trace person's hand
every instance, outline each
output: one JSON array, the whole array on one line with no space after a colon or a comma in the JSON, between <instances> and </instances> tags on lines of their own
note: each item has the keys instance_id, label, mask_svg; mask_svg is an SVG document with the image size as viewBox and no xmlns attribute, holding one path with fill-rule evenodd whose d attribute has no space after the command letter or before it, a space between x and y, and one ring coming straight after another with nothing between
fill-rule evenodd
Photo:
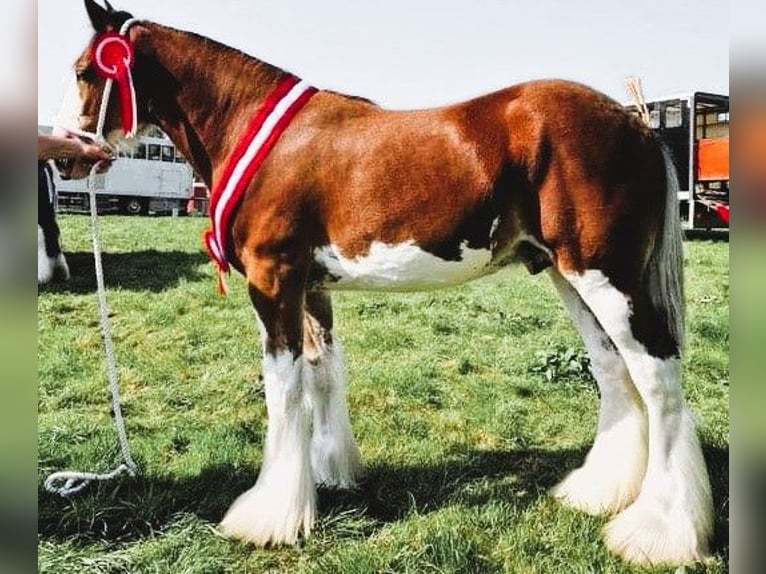
<instances>
[{"instance_id":1,"label":"person's hand","mask_svg":"<svg viewBox=\"0 0 766 574\"><path fill-rule=\"evenodd\" d=\"M64 179L87 177L95 165L95 173L103 173L108 170L112 163L113 156L108 149L95 144L92 140L88 140L76 134L66 131L53 136L38 136L38 149L43 142L47 152L53 157L60 176Z\"/></svg>"},{"instance_id":2,"label":"person's hand","mask_svg":"<svg viewBox=\"0 0 766 574\"><path fill-rule=\"evenodd\" d=\"M91 144L83 143L80 157L78 159L87 165L89 164L93 164L95 168L95 173L104 173L111 167L113 159L114 159L112 155L98 146Z\"/></svg>"},{"instance_id":3,"label":"person's hand","mask_svg":"<svg viewBox=\"0 0 766 574\"><path fill-rule=\"evenodd\" d=\"M78 153L75 159L93 163L106 162L112 163L112 155L102 148L96 145L79 140L76 140L80 143Z\"/></svg>"},{"instance_id":4,"label":"person's hand","mask_svg":"<svg viewBox=\"0 0 766 574\"><path fill-rule=\"evenodd\" d=\"M111 153L106 149L101 147L70 132L65 132L64 137L68 140L74 143L73 154L72 159L76 161L81 161L87 163L96 164L104 168L99 173L106 170L111 164L113 157Z\"/></svg>"}]
</instances>

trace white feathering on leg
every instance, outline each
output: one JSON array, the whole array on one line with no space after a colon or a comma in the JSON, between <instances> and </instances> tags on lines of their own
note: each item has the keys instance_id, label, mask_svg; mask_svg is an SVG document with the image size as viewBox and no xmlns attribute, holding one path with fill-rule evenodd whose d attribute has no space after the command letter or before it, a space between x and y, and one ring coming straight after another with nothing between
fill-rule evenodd
<instances>
[{"instance_id":1,"label":"white feathering on leg","mask_svg":"<svg viewBox=\"0 0 766 574\"><path fill-rule=\"evenodd\" d=\"M311 460L314 479L316 483L333 488L353 488L360 470L360 454L352 433L345 395L345 372L342 349L339 342L333 337L333 343L325 347L313 363L307 362L304 372L308 394L313 412L313 432L311 444Z\"/></svg>"},{"instance_id":2,"label":"white feathering on leg","mask_svg":"<svg viewBox=\"0 0 766 574\"><path fill-rule=\"evenodd\" d=\"M609 338L575 290L558 271L553 270L552 278L583 339L591 359L591 370L598 384L601 396L597 431L594 443L581 467L573 471L552 489L552 494L568 505L590 514L597 514L619 511L633 501L639 493L647 464L648 442L646 413L628 372L627 366Z\"/></svg>"},{"instance_id":3,"label":"white feathering on leg","mask_svg":"<svg viewBox=\"0 0 766 574\"><path fill-rule=\"evenodd\" d=\"M640 563L681 563L697 560L707 555L713 524L712 495L706 467L692 417L681 396L681 362L677 357L663 358L652 356L633 335L630 323L632 311L627 297L613 286L600 270L590 270L580 275L566 275L568 279L594 313L617 347L645 404L649 423L649 450L647 468L640 492L635 501L612 519L605 529L606 543L611 550L627 560Z\"/></svg>"},{"instance_id":4,"label":"white feathering on leg","mask_svg":"<svg viewBox=\"0 0 766 574\"><path fill-rule=\"evenodd\" d=\"M261 546L295 543L301 533L308 535L313 525L316 511L316 494L311 472L309 448L309 425L303 393L302 373L303 369L303 357L295 359L288 350L273 356L266 354L263 366L268 414L269 419L262 468L255 486L240 496L233 504L220 524L220 530L225 535Z\"/></svg>"},{"instance_id":5,"label":"white feathering on leg","mask_svg":"<svg viewBox=\"0 0 766 574\"><path fill-rule=\"evenodd\" d=\"M668 563L682 563L704 558L708 553L708 542L713 530L712 495L707 471L698 439L693 418L685 405L677 415L679 419L678 430L669 452L667 468L663 472L655 473L644 481L641 492L635 502L612 519L605 528L606 542L609 549L631 562Z\"/></svg>"}]
</instances>

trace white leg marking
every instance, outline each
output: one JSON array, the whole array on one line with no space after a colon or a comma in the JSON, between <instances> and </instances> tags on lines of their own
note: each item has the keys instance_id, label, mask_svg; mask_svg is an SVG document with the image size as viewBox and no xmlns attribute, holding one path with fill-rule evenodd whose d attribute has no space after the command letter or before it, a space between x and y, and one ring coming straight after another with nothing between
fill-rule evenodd
<instances>
[{"instance_id":1,"label":"white leg marking","mask_svg":"<svg viewBox=\"0 0 766 574\"><path fill-rule=\"evenodd\" d=\"M49 257L47 254L45 244L45 237L42 227L38 224L38 284L48 283L53 278L56 266L56 258Z\"/></svg>"},{"instance_id":2,"label":"white leg marking","mask_svg":"<svg viewBox=\"0 0 766 574\"><path fill-rule=\"evenodd\" d=\"M62 251L57 257L55 263L55 270L61 279L68 281L70 278L70 274L67 261Z\"/></svg>"},{"instance_id":3,"label":"white leg marking","mask_svg":"<svg viewBox=\"0 0 766 574\"><path fill-rule=\"evenodd\" d=\"M552 278L583 339L591 359L591 369L599 387L601 397L597 431L594 443L582 466L573 471L552 490L552 494L570 506L591 514L619 511L633 501L639 493L646 468L648 444L646 413L621 356L578 294L555 269Z\"/></svg>"},{"instance_id":4,"label":"white leg marking","mask_svg":"<svg viewBox=\"0 0 766 574\"><path fill-rule=\"evenodd\" d=\"M314 360L305 362L304 373L308 395L313 412L313 432L311 444L311 462L314 480L318 484L336 488L350 488L355 486L360 467L360 454L352 433L345 395L345 373L342 349L339 342L333 336L333 343L323 348Z\"/></svg>"},{"instance_id":5,"label":"white leg marking","mask_svg":"<svg viewBox=\"0 0 766 574\"><path fill-rule=\"evenodd\" d=\"M309 426L304 397L302 377L304 363L302 357L295 359L288 350L274 357L267 353L264 358L263 367L268 415L269 419L262 468L255 486L240 496L233 504L220 524L220 529L225 535L263 546L269 544L294 544L302 531L307 536L313 524L316 510L316 494L311 472L309 449Z\"/></svg>"},{"instance_id":6,"label":"white leg marking","mask_svg":"<svg viewBox=\"0 0 766 574\"><path fill-rule=\"evenodd\" d=\"M55 257L48 256L45 244L45 237L42 227L38 224L38 284L44 284L49 282L55 277L61 280L70 280L70 274L67 262L62 251Z\"/></svg>"},{"instance_id":7,"label":"white leg marking","mask_svg":"<svg viewBox=\"0 0 766 574\"><path fill-rule=\"evenodd\" d=\"M616 289L600 271L590 270L581 275L567 275L567 278L594 313L616 345L627 365L631 376L646 406L649 426L649 450L647 468L640 493L634 502L614 518L606 527L606 543L610 549L630 561L648 563L681 563L699 559L707 554L713 523L710 483L692 416L682 399L680 384L681 377L680 360L676 358L663 359L651 356L643 345L634 338L630 324L631 309L627 297Z\"/></svg>"}]
</instances>

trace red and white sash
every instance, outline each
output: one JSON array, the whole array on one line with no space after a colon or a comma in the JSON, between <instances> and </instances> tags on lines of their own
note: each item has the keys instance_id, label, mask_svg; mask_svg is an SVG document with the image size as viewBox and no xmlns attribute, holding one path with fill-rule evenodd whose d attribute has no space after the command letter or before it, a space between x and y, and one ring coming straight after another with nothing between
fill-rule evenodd
<instances>
[{"instance_id":1,"label":"red and white sash","mask_svg":"<svg viewBox=\"0 0 766 574\"><path fill-rule=\"evenodd\" d=\"M210 213L212 226L205 234L204 239L209 255L218 266L219 289L222 294L229 292L222 275L230 270L226 255L226 243L229 231L231 216L252 178L293 118L318 90L295 76L287 76L276 88L256 112L241 138L228 158L220 179L214 185L211 197Z\"/></svg>"}]
</instances>

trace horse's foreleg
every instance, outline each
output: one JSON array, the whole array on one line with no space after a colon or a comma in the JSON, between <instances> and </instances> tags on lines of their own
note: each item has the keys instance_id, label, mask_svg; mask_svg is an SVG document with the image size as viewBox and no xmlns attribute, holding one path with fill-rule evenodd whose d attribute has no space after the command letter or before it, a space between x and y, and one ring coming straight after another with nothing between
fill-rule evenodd
<instances>
[{"instance_id":1,"label":"horse's foreleg","mask_svg":"<svg viewBox=\"0 0 766 574\"><path fill-rule=\"evenodd\" d=\"M311 472L310 451L310 428L303 380L305 367L302 352L303 332L303 277L297 269L278 262L267 261L247 270L251 296L259 318L264 349L263 374L268 415L268 426L260 475L254 487L240 496L227 513L220 526L222 532L226 535L259 545L295 543L301 533L308 534L314 522L316 503L316 492Z\"/></svg>"},{"instance_id":2,"label":"horse's foreleg","mask_svg":"<svg viewBox=\"0 0 766 574\"><path fill-rule=\"evenodd\" d=\"M614 344L573 287L554 269L551 273L554 284L582 337L591 360L591 370L598 384L600 395L600 407L595 441L582 466L572 472L552 490L552 494L571 506L591 514L618 511L633 501L639 492L646 467L648 443L646 414L640 397L630 377L627 366Z\"/></svg>"},{"instance_id":3,"label":"horse's foreleg","mask_svg":"<svg viewBox=\"0 0 766 574\"><path fill-rule=\"evenodd\" d=\"M313 414L313 431L311 443L311 464L315 482L329 487L348 488L355 486L360 467L360 455L352 433L345 395L345 371L342 350L339 342L333 335L332 307L329 296L321 292L309 292L306 296L306 312L304 316L304 379Z\"/></svg>"}]
</instances>

